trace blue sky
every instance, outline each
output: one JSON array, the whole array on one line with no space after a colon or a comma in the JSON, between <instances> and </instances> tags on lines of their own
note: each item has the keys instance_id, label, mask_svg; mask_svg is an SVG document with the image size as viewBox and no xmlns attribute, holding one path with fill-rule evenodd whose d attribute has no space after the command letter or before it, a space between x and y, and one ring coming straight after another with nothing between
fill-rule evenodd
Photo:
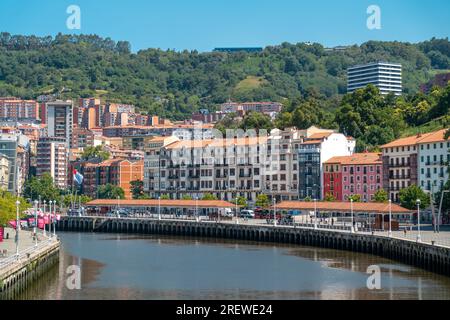
<instances>
[{"instance_id":1,"label":"blue sky","mask_svg":"<svg viewBox=\"0 0 450 320\"><path fill-rule=\"evenodd\" d=\"M209 51L215 47L240 46L262 46L279 44L285 41L296 43L305 41L318 42L327 46L359 44L368 40L393 40L415 42L426 40L432 37L448 37L450 33L450 0L312 0L136 0L0 0L0 31L5 31L15 34L55 35L59 32L72 33L96 34L116 40L129 40L134 51L151 47L180 50L187 49L196 49L200 51ZM367 7L374 4L381 8L382 30L370 30L366 27ZM81 8L81 31L67 30L66 21L69 16L66 12L67 7L74 4Z\"/></svg>"}]
</instances>

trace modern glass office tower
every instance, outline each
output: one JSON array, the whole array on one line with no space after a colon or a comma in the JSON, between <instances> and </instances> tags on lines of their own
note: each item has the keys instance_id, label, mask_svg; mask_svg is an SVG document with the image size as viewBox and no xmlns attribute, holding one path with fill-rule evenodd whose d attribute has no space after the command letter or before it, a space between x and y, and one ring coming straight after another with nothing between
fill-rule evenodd
<instances>
[{"instance_id":1,"label":"modern glass office tower","mask_svg":"<svg viewBox=\"0 0 450 320\"><path fill-rule=\"evenodd\" d=\"M351 93L358 89L363 88L370 84L372 84L379 88L381 93L385 95L392 93L396 95L402 95L402 65L393 63L383 62L377 62L368 64L350 67L347 72L348 80L347 92Z\"/></svg>"}]
</instances>

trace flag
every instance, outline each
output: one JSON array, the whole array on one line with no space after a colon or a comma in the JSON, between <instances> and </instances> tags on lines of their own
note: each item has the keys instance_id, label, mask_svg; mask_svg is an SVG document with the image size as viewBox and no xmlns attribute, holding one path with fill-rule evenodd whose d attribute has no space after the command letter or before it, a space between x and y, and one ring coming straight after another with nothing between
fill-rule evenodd
<instances>
[{"instance_id":1,"label":"flag","mask_svg":"<svg viewBox=\"0 0 450 320\"><path fill-rule=\"evenodd\" d=\"M73 171L73 177L74 181L76 181L78 185L81 185L83 183L84 177L84 176L79 173L75 168Z\"/></svg>"}]
</instances>

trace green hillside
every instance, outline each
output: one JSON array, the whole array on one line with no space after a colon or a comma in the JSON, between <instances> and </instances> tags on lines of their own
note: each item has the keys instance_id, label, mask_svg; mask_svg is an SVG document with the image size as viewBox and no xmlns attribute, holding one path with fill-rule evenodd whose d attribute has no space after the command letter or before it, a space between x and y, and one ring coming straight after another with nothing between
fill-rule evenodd
<instances>
[{"instance_id":1,"label":"green hillside","mask_svg":"<svg viewBox=\"0 0 450 320\"><path fill-rule=\"evenodd\" d=\"M184 51L180 52L149 49L131 53L130 43L123 41L116 42L93 35L70 36L61 34L55 37L13 36L7 33L0 33L0 95L12 95L35 99L39 94L62 93L63 98L99 96L106 100L133 103L144 111L176 119L183 119L194 111L206 107L212 109L218 104L229 100L261 100L292 101L312 94L321 99L331 100L346 92L346 68L351 65L380 60L403 63L404 69L404 85L406 94L417 92L419 85L427 81L438 72L450 69L450 44L448 39L436 39L416 44L393 42L368 42L358 46L352 46L342 51L328 50L319 44L283 44L266 48L260 53L201 53L194 51ZM324 108L333 109L333 105L325 104Z\"/></svg>"}]
</instances>

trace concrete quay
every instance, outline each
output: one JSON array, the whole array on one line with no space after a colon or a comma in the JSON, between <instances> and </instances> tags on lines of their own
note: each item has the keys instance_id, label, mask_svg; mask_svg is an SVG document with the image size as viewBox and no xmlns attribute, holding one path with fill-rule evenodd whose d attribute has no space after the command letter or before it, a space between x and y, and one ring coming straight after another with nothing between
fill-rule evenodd
<instances>
[{"instance_id":1,"label":"concrete quay","mask_svg":"<svg viewBox=\"0 0 450 320\"><path fill-rule=\"evenodd\" d=\"M20 231L20 239L19 256L15 256L14 232L10 232L10 238L0 245L0 249L7 248L8 252L7 257L0 258L0 300L12 299L18 294L26 290L28 284L38 278L59 261L59 254L60 242L56 237L50 238L38 233L38 242L33 241L32 233L27 231Z\"/></svg>"},{"instance_id":2,"label":"concrete quay","mask_svg":"<svg viewBox=\"0 0 450 320\"><path fill-rule=\"evenodd\" d=\"M414 241L397 237L390 237L386 234L372 233L353 233L346 230L334 230L322 228L316 229L312 226L277 226L256 222L246 222L237 224L232 221L226 222L185 220L142 218L75 217L63 217L56 226L59 231L93 232L139 234L152 234L217 238L256 241L274 243L287 243L308 246L312 246L365 253L380 256L422 268L433 272L450 276L450 247Z\"/></svg>"}]
</instances>

